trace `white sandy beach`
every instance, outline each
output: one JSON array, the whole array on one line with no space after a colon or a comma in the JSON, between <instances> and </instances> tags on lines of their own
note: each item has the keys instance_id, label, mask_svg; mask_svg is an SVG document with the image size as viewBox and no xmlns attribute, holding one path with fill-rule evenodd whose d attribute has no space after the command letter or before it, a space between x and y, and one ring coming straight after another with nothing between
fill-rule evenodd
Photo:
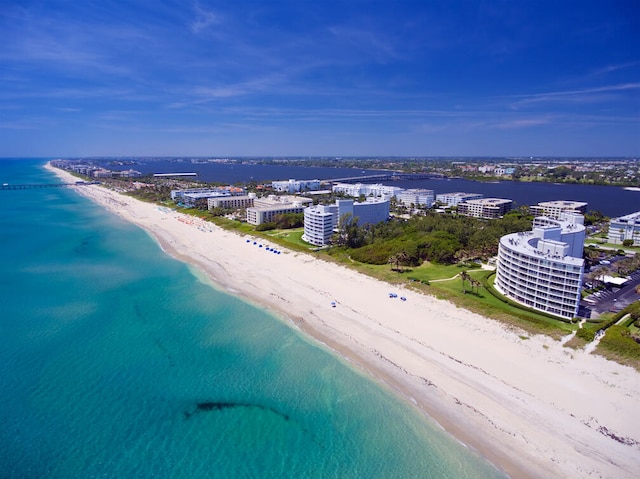
<instances>
[{"instance_id":1,"label":"white sandy beach","mask_svg":"<svg viewBox=\"0 0 640 479\"><path fill-rule=\"evenodd\" d=\"M305 254L282 250L282 254L269 253L244 237L178 213L119 194L96 185L73 187L81 194L150 232L169 254L199 266L218 286L268 309L341 354L371 376L402 394L459 439L512 477L621 478L638 477L640 469L640 373L600 357L562 347L559 342L540 335L523 341L517 331L510 331L500 323L459 308L450 303L387 284ZM48 167L65 181L74 182L78 179L61 170ZM389 299L390 290L408 300Z\"/></svg>"}]
</instances>

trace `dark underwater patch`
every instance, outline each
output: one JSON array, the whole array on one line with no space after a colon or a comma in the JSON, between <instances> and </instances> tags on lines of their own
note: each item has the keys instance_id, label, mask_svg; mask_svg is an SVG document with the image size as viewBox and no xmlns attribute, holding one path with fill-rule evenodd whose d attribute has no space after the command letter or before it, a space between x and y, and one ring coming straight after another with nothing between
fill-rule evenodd
<instances>
[{"instance_id":1,"label":"dark underwater patch","mask_svg":"<svg viewBox=\"0 0 640 479\"><path fill-rule=\"evenodd\" d=\"M255 409L266 412L272 413L282 418L286 421L290 421L290 416L271 407L258 404L235 402L221 402L207 401L205 402L197 402L195 408L184 412L185 420L187 420L195 414L214 411L219 411L227 409L236 409L240 408L245 409Z\"/></svg>"}]
</instances>

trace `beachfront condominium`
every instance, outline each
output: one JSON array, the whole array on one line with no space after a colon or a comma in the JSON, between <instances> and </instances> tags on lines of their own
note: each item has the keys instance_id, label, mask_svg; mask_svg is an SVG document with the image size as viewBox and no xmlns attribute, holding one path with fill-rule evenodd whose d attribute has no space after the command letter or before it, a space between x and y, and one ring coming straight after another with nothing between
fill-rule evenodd
<instances>
[{"instance_id":1,"label":"beachfront condominium","mask_svg":"<svg viewBox=\"0 0 640 479\"><path fill-rule=\"evenodd\" d=\"M423 206L430 208L432 207L435 200L434 191L426 189L405 189L407 190L402 190L396 193L396 197L398 201L406 206L414 205L414 207Z\"/></svg>"},{"instance_id":2,"label":"beachfront condominium","mask_svg":"<svg viewBox=\"0 0 640 479\"><path fill-rule=\"evenodd\" d=\"M555 219L559 219L561 214L566 212L571 213L582 214L586 214L587 203L584 202L561 200L557 200L551 201L540 202L536 205L530 206L531 214L535 216L546 216Z\"/></svg>"},{"instance_id":3,"label":"beachfront condominium","mask_svg":"<svg viewBox=\"0 0 640 479\"><path fill-rule=\"evenodd\" d=\"M577 316L584 268L584 261L582 257L585 235L584 216L572 213L563 213L560 220L544 217L535 217L532 231L509 234L500 238L496 274L494 286L500 293L525 306L563 318L571 319Z\"/></svg>"},{"instance_id":4,"label":"beachfront condominium","mask_svg":"<svg viewBox=\"0 0 640 479\"><path fill-rule=\"evenodd\" d=\"M207 203L208 198L229 196L232 194L228 191L226 191L216 188L190 188L192 189L172 190L171 193L171 199L182 206L190 208L196 206L200 202Z\"/></svg>"},{"instance_id":5,"label":"beachfront condominium","mask_svg":"<svg viewBox=\"0 0 640 479\"><path fill-rule=\"evenodd\" d=\"M339 220L347 215L353 219L357 218L359 227L368 224L374 224L385 221L389 218L389 199L370 199L364 202L354 202L354 200L338 200L334 205L316 205L305 209L304 214L304 232L302 240L317 246L323 246L330 243L331 237L338 226Z\"/></svg>"},{"instance_id":6,"label":"beachfront condominium","mask_svg":"<svg viewBox=\"0 0 640 479\"><path fill-rule=\"evenodd\" d=\"M275 191L289 193L295 193L303 191L312 191L319 190L321 183L319 179L311 180L300 180L291 179L283 181L272 181L272 187Z\"/></svg>"},{"instance_id":7,"label":"beachfront condominium","mask_svg":"<svg viewBox=\"0 0 640 479\"><path fill-rule=\"evenodd\" d=\"M620 217L610 219L608 235L608 243L621 244L626 240L632 240L634 245L640 245L640 211Z\"/></svg>"},{"instance_id":8,"label":"beachfront condominium","mask_svg":"<svg viewBox=\"0 0 640 479\"><path fill-rule=\"evenodd\" d=\"M436 195L436 201L443 204L448 207L453 207L458 206L458 204L464 201L468 201L475 200L483 198L482 194L467 193L461 192L454 192L450 193L445 193Z\"/></svg>"},{"instance_id":9,"label":"beachfront condominium","mask_svg":"<svg viewBox=\"0 0 640 479\"><path fill-rule=\"evenodd\" d=\"M254 198L254 206L247 208L246 213L246 218L248 223L258 226L264 223L272 222L276 216L284 214L303 213L306 208L313 203L313 200L307 198L296 196L283 196L269 195L268 197Z\"/></svg>"},{"instance_id":10,"label":"beachfront condominium","mask_svg":"<svg viewBox=\"0 0 640 479\"><path fill-rule=\"evenodd\" d=\"M331 205L317 205L311 206L304 211L304 231L302 239L308 243L318 246L323 246L329 243L332 235L337 226L339 217L337 204Z\"/></svg>"},{"instance_id":11,"label":"beachfront condominium","mask_svg":"<svg viewBox=\"0 0 640 479\"><path fill-rule=\"evenodd\" d=\"M487 219L500 218L506 213L512 209L513 201L509 199L493 198L483 198L479 199L466 200L458 204L458 213L467 216Z\"/></svg>"},{"instance_id":12,"label":"beachfront condominium","mask_svg":"<svg viewBox=\"0 0 640 479\"><path fill-rule=\"evenodd\" d=\"M232 209L236 209L246 208L254 206L254 201L256 197L256 193L249 193L248 195L236 196L228 196L208 198L207 202L209 211L217 208Z\"/></svg>"}]
</instances>

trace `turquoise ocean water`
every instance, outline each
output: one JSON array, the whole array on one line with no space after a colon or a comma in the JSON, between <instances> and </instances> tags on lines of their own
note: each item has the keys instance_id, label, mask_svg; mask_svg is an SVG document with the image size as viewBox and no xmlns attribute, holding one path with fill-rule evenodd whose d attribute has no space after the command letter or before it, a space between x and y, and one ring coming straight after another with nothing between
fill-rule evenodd
<instances>
[{"instance_id":1,"label":"turquoise ocean water","mask_svg":"<svg viewBox=\"0 0 640 479\"><path fill-rule=\"evenodd\" d=\"M0 191L0 447L0 478L496 478L502 475L395 396L352 369L341 359L308 340L271 315L201 282L189 266L168 257L144 231L118 218L69 189ZM0 160L0 183L51 183L59 180L42 168L43 160L4 160Z\"/></svg>"}]
</instances>

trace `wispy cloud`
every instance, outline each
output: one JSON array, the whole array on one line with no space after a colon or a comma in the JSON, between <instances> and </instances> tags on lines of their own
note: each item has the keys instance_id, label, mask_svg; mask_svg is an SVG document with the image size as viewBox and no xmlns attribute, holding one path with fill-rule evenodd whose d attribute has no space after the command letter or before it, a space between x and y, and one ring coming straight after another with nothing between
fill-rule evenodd
<instances>
[{"instance_id":1,"label":"wispy cloud","mask_svg":"<svg viewBox=\"0 0 640 479\"><path fill-rule=\"evenodd\" d=\"M190 26L191 31L195 34L198 34L203 31L207 29L211 26L219 22L218 16L212 11L206 10L196 3L194 7L196 15L196 17L193 21Z\"/></svg>"},{"instance_id":2,"label":"wispy cloud","mask_svg":"<svg viewBox=\"0 0 640 479\"><path fill-rule=\"evenodd\" d=\"M640 62L628 62L624 63L611 65L608 65L602 68L595 70L591 73L591 76L600 76L610 74L610 73L636 66L640 64Z\"/></svg>"},{"instance_id":3,"label":"wispy cloud","mask_svg":"<svg viewBox=\"0 0 640 479\"><path fill-rule=\"evenodd\" d=\"M503 122L499 122L492 125L491 124L491 128L503 129L507 130L516 129L529 128L538 126L545 125L552 123L554 121L549 117L543 117L541 118L512 119Z\"/></svg>"},{"instance_id":4,"label":"wispy cloud","mask_svg":"<svg viewBox=\"0 0 640 479\"><path fill-rule=\"evenodd\" d=\"M516 95L515 98L522 98L511 105L512 108L517 108L524 105L539 103L558 102L563 102L586 103L603 100L601 95L607 93L617 92L640 89L640 83L623 83L625 84L610 85L586 89L551 92L527 95Z\"/></svg>"}]
</instances>

